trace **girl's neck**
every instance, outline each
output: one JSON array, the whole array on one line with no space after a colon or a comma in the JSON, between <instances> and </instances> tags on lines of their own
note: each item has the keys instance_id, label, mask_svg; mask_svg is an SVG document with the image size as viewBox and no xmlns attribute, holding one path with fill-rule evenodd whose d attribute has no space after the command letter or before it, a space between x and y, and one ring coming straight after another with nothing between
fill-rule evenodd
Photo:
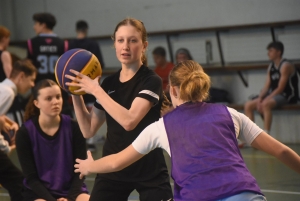
<instances>
[{"instance_id":1,"label":"girl's neck","mask_svg":"<svg viewBox=\"0 0 300 201\"><path fill-rule=\"evenodd\" d=\"M130 64L132 65L128 64L129 65L125 64L122 64L122 69L120 73L120 78L119 78L121 82L125 82L131 79L136 73L140 68L142 65L142 63L138 64Z\"/></svg>"},{"instance_id":2,"label":"girl's neck","mask_svg":"<svg viewBox=\"0 0 300 201\"><path fill-rule=\"evenodd\" d=\"M48 135L53 136L55 134L59 127L60 123L60 116L58 115L54 117L47 116L43 114L40 114L38 120L40 126L43 131Z\"/></svg>"}]
</instances>

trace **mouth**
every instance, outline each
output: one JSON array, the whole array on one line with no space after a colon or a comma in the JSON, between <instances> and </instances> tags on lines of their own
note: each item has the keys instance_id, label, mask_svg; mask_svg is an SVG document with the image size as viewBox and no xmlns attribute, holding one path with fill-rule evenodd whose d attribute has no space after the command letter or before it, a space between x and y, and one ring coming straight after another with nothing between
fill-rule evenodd
<instances>
[{"instance_id":1,"label":"mouth","mask_svg":"<svg viewBox=\"0 0 300 201\"><path fill-rule=\"evenodd\" d=\"M122 53L121 56L126 57L130 57L132 55L128 53Z\"/></svg>"}]
</instances>

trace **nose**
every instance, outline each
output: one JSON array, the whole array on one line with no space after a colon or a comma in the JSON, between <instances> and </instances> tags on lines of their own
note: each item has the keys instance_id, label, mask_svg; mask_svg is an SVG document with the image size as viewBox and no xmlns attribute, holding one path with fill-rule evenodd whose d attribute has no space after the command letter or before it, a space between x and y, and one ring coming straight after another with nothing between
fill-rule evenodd
<instances>
[{"instance_id":1,"label":"nose","mask_svg":"<svg viewBox=\"0 0 300 201\"><path fill-rule=\"evenodd\" d=\"M123 48L124 50L128 50L129 48L129 43L130 42L126 41L125 40Z\"/></svg>"}]
</instances>

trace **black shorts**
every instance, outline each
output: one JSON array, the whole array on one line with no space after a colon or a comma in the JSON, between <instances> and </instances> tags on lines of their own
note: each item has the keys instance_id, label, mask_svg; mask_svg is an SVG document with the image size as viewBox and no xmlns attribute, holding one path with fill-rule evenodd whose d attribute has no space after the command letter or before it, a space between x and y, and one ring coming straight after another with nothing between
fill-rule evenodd
<instances>
[{"instance_id":1,"label":"black shorts","mask_svg":"<svg viewBox=\"0 0 300 201\"><path fill-rule=\"evenodd\" d=\"M129 196L132 191L136 189L139 194L140 201L169 201L173 200L173 195L171 187L169 182L169 178L168 174L162 173L152 179L145 181L134 182L116 181L111 180L101 177L101 175L97 175L92 192L91 191L90 201L127 201Z\"/></svg>"}]
</instances>

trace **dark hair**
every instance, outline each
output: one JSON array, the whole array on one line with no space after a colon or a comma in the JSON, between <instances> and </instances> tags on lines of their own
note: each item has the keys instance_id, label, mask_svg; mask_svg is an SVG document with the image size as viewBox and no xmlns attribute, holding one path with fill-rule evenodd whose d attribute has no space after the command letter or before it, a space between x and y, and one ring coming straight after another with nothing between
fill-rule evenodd
<instances>
[{"instance_id":1,"label":"dark hair","mask_svg":"<svg viewBox=\"0 0 300 201\"><path fill-rule=\"evenodd\" d=\"M175 54L175 58L177 59L177 55L180 54L184 54L189 58L186 60L193 60L193 59L188 49L184 48L181 48L177 50Z\"/></svg>"},{"instance_id":2,"label":"dark hair","mask_svg":"<svg viewBox=\"0 0 300 201\"><path fill-rule=\"evenodd\" d=\"M78 22L77 20L76 27L76 31L82 32L86 33L88 29L88 23L87 22L83 20L79 20Z\"/></svg>"},{"instance_id":3,"label":"dark hair","mask_svg":"<svg viewBox=\"0 0 300 201\"><path fill-rule=\"evenodd\" d=\"M0 40L4 38L6 38L10 37L10 32L6 27L2 26L0 26Z\"/></svg>"},{"instance_id":4,"label":"dark hair","mask_svg":"<svg viewBox=\"0 0 300 201\"><path fill-rule=\"evenodd\" d=\"M47 28L51 30L53 29L56 24L56 20L54 16L50 13L37 13L33 15L33 20L36 22L38 22L42 24L43 23L45 23Z\"/></svg>"},{"instance_id":5,"label":"dark hair","mask_svg":"<svg viewBox=\"0 0 300 201\"><path fill-rule=\"evenodd\" d=\"M14 63L11 74L10 73L10 78L14 78L21 72L25 72L23 73L27 76L30 76L37 72L37 70L35 66L34 66L30 60L26 59L22 59L15 62Z\"/></svg>"},{"instance_id":6,"label":"dark hair","mask_svg":"<svg viewBox=\"0 0 300 201\"><path fill-rule=\"evenodd\" d=\"M112 37L111 37L114 42L115 40L115 34L121 26L130 25L136 28L139 33L140 31L142 40L143 43L147 41L147 33L144 25L142 21L132 18L125 18L125 19L118 23L117 26L116 26ZM143 53L142 58L141 57L143 64L147 66L147 58L145 54L146 53Z\"/></svg>"},{"instance_id":7,"label":"dark hair","mask_svg":"<svg viewBox=\"0 0 300 201\"><path fill-rule=\"evenodd\" d=\"M169 81L171 86L175 86L179 87L180 91L179 98L185 101L189 101L196 102L200 100L204 101L208 98L210 85L211 85L210 78L203 70L203 69L200 64L194 61L190 60L186 60L186 61L181 62L175 66L174 67L171 71L169 75Z\"/></svg>"},{"instance_id":8,"label":"dark hair","mask_svg":"<svg viewBox=\"0 0 300 201\"><path fill-rule=\"evenodd\" d=\"M284 51L284 47L283 43L279 41L274 41L276 42L272 42L267 46L267 50L270 50L268 49L273 48L281 52L281 56L282 56Z\"/></svg>"},{"instance_id":9,"label":"dark hair","mask_svg":"<svg viewBox=\"0 0 300 201\"><path fill-rule=\"evenodd\" d=\"M165 48L164 48L160 46L158 47L156 47L152 52L153 55L158 55L164 57L166 56L166 53Z\"/></svg>"},{"instance_id":10,"label":"dark hair","mask_svg":"<svg viewBox=\"0 0 300 201\"><path fill-rule=\"evenodd\" d=\"M44 88L53 86L58 85L57 83L52 80L48 79L44 79L37 82L37 83L32 89L32 93L28 102L26 106L24 116L24 120L26 121L32 117L40 114L40 110L34 105L34 100L38 100L37 99L39 95L39 91Z\"/></svg>"}]
</instances>

